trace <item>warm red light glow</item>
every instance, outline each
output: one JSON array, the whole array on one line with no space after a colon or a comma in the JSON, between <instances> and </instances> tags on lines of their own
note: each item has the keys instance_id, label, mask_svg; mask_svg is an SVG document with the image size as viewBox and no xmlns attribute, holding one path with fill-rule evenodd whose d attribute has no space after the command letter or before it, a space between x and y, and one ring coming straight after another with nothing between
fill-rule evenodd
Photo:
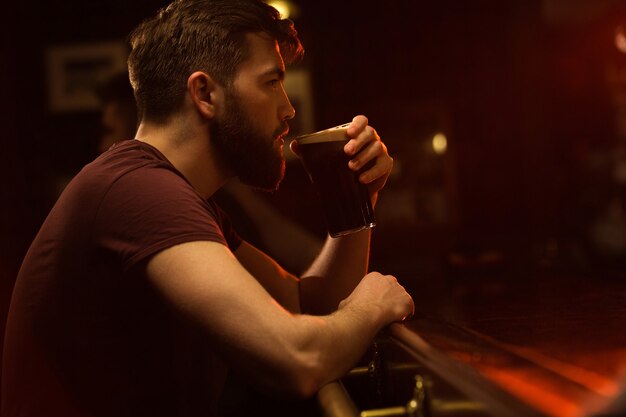
<instances>
[{"instance_id":1,"label":"warm red light glow","mask_svg":"<svg viewBox=\"0 0 626 417\"><path fill-rule=\"evenodd\" d=\"M526 373L522 371L516 371L508 369L501 369L494 367L492 368L484 368L480 370L489 378L500 383L499 384L520 399L532 405L547 415L557 417L577 417L583 415L581 407L573 400L555 393L540 384L534 379L534 375Z\"/></svg>"},{"instance_id":2,"label":"warm red light glow","mask_svg":"<svg viewBox=\"0 0 626 417\"><path fill-rule=\"evenodd\" d=\"M569 363L545 356L535 349L507 345L508 349L523 357L524 357L541 366L567 378L603 396L610 397L617 395L619 391L618 384L614 379ZM598 352L598 356L595 360L601 360L603 354L608 355L610 352ZM620 352L623 356L626 352Z\"/></svg>"},{"instance_id":3,"label":"warm red light glow","mask_svg":"<svg viewBox=\"0 0 626 417\"><path fill-rule=\"evenodd\" d=\"M624 28L620 26L616 29L615 33L615 37L614 39L616 48L622 53L626 53L626 32Z\"/></svg>"}]
</instances>

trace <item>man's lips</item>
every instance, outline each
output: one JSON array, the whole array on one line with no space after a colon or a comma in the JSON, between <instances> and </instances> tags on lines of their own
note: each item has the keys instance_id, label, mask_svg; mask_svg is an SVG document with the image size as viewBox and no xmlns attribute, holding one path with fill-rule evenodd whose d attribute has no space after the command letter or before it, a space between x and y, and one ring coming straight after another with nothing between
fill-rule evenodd
<instances>
[{"instance_id":1,"label":"man's lips","mask_svg":"<svg viewBox=\"0 0 626 417\"><path fill-rule=\"evenodd\" d=\"M290 129L288 125L287 124L283 124L285 125L282 125L282 129L283 133L278 136L283 138L285 138L289 132Z\"/></svg>"},{"instance_id":2,"label":"man's lips","mask_svg":"<svg viewBox=\"0 0 626 417\"><path fill-rule=\"evenodd\" d=\"M275 140L281 140L283 143L289 131L288 128L284 133L280 134L277 136L276 136Z\"/></svg>"},{"instance_id":3,"label":"man's lips","mask_svg":"<svg viewBox=\"0 0 626 417\"><path fill-rule=\"evenodd\" d=\"M286 137L289 132L289 127L286 123L281 125L281 128L276 130L274 140L275 142L280 141L282 145L282 143L284 143Z\"/></svg>"}]
</instances>

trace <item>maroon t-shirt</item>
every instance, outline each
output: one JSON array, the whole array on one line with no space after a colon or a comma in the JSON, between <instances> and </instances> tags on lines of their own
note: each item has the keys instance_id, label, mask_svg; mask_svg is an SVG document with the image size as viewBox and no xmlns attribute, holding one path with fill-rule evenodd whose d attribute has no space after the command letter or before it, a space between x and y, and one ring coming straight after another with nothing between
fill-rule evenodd
<instances>
[{"instance_id":1,"label":"maroon t-shirt","mask_svg":"<svg viewBox=\"0 0 626 417\"><path fill-rule=\"evenodd\" d=\"M115 417L166 416L211 416L225 368L214 351L210 338L197 325L178 314L149 283L145 276L145 263L153 255L173 245L191 241L206 240L220 242L235 250L241 241L217 206L201 197L157 149L133 139L119 144L85 167L68 185L41 228L26 256L16 282L7 324L2 381L2 416L46 416L50 417L99 416Z\"/></svg>"}]
</instances>

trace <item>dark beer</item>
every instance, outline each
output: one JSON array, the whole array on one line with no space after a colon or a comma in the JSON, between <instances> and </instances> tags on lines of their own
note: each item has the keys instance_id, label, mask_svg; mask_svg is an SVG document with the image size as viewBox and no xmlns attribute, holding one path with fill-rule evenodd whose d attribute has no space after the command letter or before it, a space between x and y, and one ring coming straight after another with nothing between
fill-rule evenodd
<instances>
[{"instance_id":1,"label":"dark beer","mask_svg":"<svg viewBox=\"0 0 626 417\"><path fill-rule=\"evenodd\" d=\"M348 140L346 133L347 125L337 127L297 138L298 146L304 166L321 199L325 217L330 235L336 237L375 226L374 214L370 196L366 186L358 180L359 173L352 171L348 166L349 158L345 153L343 149Z\"/></svg>"}]
</instances>

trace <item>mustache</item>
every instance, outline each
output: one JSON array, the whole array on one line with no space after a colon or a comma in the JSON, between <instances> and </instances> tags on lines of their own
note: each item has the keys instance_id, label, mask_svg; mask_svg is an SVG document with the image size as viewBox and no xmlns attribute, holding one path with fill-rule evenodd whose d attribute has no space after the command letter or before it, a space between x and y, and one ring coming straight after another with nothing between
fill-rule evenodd
<instances>
[{"instance_id":1,"label":"mustache","mask_svg":"<svg viewBox=\"0 0 626 417\"><path fill-rule=\"evenodd\" d=\"M281 126L281 127L277 129L274 133L274 137L282 137L286 136L289 132L290 129L288 123L284 122Z\"/></svg>"}]
</instances>

